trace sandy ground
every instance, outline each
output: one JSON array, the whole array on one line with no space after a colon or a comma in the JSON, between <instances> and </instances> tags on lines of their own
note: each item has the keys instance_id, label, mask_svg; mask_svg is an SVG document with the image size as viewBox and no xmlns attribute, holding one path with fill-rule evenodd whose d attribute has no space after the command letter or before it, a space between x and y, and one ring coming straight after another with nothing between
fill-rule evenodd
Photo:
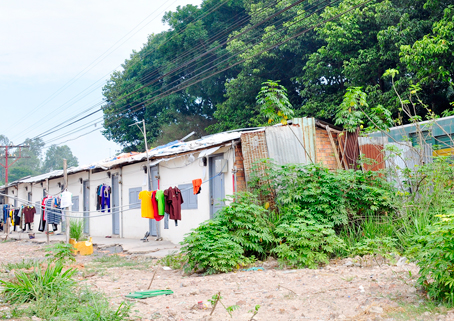
<instances>
[{"instance_id":1,"label":"sandy ground","mask_svg":"<svg viewBox=\"0 0 454 321\"><path fill-rule=\"evenodd\" d=\"M125 295L134 291L146 290L156 270L156 274L151 289L171 289L175 294L139 300L127 300L134 304L131 310L135 320L251 320L252 310L257 304L261 307L253 320L382 320L454 320L454 311L426 312L422 311L414 312L422 302L421 295L415 287L418 269L414 264L390 265L373 261L362 261L362 267L347 260L332 261L329 265L319 269L282 270L277 268L275 262L271 261L263 263L264 271L245 271L207 276L197 275L185 276L179 271L167 271L157 264L157 260L148 261L150 268L120 267L100 268L100 264L92 264L93 257L78 257L77 262L80 281L106 293L112 303L117 304L125 300ZM41 259L45 256L41 246L24 241L0 243L1 262L19 262L23 259ZM211 307L207 300L220 291L224 306L238 305L231 318L220 303L210 317ZM203 301L204 308L198 309L198 301ZM127 256L133 261L138 257ZM1 276L8 272L3 270Z\"/></svg>"}]
</instances>

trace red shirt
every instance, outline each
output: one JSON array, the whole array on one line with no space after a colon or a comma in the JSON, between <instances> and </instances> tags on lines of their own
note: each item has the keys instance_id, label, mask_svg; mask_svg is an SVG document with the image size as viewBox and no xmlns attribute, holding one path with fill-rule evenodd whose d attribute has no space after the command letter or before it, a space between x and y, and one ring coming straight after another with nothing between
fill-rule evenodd
<instances>
[{"instance_id":1,"label":"red shirt","mask_svg":"<svg viewBox=\"0 0 454 321\"><path fill-rule=\"evenodd\" d=\"M156 191L153 191L152 194L151 200L154 213L154 219L157 221L163 220L164 216L158 215L158 204L156 198Z\"/></svg>"},{"instance_id":2,"label":"red shirt","mask_svg":"<svg viewBox=\"0 0 454 321\"><path fill-rule=\"evenodd\" d=\"M35 207L29 207L27 206L23 208L23 212L25 220L25 223L30 223L34 222L34 215L36 212L36 211Z\"/></svg>"},{"instance_id":3,"label":"red shirt","mask_svg":"<svg viewBox=\"0 0 454 321\"><path fill-rule=\"evenodd\" d=\"M181 204L184 203L182 195L180 190L176 187L172 188L171 186L170 188L164 191L165 198L166 202L166 212L169 213L169 218L175 220L181 220Z\"/></svg>"}]
</instances>

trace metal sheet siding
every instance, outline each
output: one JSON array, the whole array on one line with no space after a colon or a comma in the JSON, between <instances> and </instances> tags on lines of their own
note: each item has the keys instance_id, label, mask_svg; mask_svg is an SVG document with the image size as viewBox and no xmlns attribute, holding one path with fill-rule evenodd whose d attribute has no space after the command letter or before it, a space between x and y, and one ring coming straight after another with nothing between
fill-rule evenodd
<instances>
[{"instance_id":1,"label":"metal sheet siding","mask_svg":"<svg viewBox=\"0 0 454 321\"><path fill-rule=\"evenodd\" d=\"M307 164L307 157L303 145L303 134L300 126L293 125L288 126L276 127L269 127L265 130L268 153L270 158L274 160L277 164L282 165L290 163L296 163Z\"/></svg>"},{"instance_id":2,"label":"metal sheet siding","mask_svg":"<svg viewBox=\"0 0 454 321\"><path fill-rule=\"evenodd\" d=\"M356 131L352 133L353 132L344 132L344 135L342 135L340 140L341 142L341 153L344 158L343 162L345 167L352 169L357 169L357 163L359 156L359 146L358 142L359 132L359 126Z\"/></svg>"},{"instance_id":3,"label":"metal sheet siding","mask_svg":"<svg viewBox=\"0 0 454 321\"><path fill-rule=\"evenodd\" d=\"M364 164L363 166L364 170L368 171L369 170L373 171L377 171L385 169L384 154L384 144L387 143L387 139L380 138L358 137L359 148L361 153L364 157L372 160L372 164Z\"/></svg>"},{"instance_id":4,"label":"metal sheet siding","mask_svg":"<svg viewBox=\"0 0 454 321\"><path fill-rule=\"evenodd\" d=\"M293 119L293 124L297 124L300 126L302 133L304 145L307 152L306 156L308 156L310 163L316 163L316 140L315 119L313 118L302 117L304 118L297 118Z\"/></svg>"}]
</instances>

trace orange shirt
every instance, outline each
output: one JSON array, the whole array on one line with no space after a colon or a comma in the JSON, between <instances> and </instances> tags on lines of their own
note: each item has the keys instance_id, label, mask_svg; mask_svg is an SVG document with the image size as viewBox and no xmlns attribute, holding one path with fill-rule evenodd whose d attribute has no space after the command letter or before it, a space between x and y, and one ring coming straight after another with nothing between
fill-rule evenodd
<instances>
[{"instance_id":1,"label":"orange shirt","mask_svg":"<svg viewBox=\"0 0 454 321\"><path fill-rule=\"evenodd\" d=\"M152 198L152 192L143 190L139 194L139 200L141 200L141 216L145 218L148 218L153 219L154 217L154 209L153 211L151 196Z\"/></svg>"}]
</instances>

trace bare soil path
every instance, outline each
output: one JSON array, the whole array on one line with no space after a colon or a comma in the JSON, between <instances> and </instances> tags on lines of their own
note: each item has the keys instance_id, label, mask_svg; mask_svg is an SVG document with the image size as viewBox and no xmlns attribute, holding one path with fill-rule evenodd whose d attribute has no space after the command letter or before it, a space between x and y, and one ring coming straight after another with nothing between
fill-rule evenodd
<instances>
[{"instance_id":1,"label":"bare soil path","mask_svg":"<svg viewBox=\"0 0 454 321\"><path fill-rule=\"evenodd\" d=\"M264 271L245 271L207 276L198 275L184 276L180 271L166 270L157 264L157 259L138 255L125 255L120 253L118 261L107 259L108 262L95 262L100 255L111 256L110 251L93 256L77 258L78 277L82 284L86 284L106 294L114 305L120 304L129 292L147 290L155 270L157 270L151 289L171 289L175 294L139 300L127 300L133 303L132 312L133 320L251 320L253 310L256 305L260 305L258 313L253 320L261 321L268 320L276 321L297 320L454 320L454 312L437 309L426 309L421 295L415 287L418 269L414 264L404 264L400 266L384 264L365 264L361 267L344 260L332 261L328 266L318 269L280 270L273 261L263 263ZM0 243L0 254L2 266L0 278L7 277L10 272L6 270L4 264L18 262L23 260L44 258L43 245L24 241L12 242ZM224 306L238 305L231 318L220 303L210 317L211 307L207 300L220 291ZM203 305L202 310L197 305L201 300ZM0 310L8 307L0 304Z\"/></svg>"}]
</instances>

